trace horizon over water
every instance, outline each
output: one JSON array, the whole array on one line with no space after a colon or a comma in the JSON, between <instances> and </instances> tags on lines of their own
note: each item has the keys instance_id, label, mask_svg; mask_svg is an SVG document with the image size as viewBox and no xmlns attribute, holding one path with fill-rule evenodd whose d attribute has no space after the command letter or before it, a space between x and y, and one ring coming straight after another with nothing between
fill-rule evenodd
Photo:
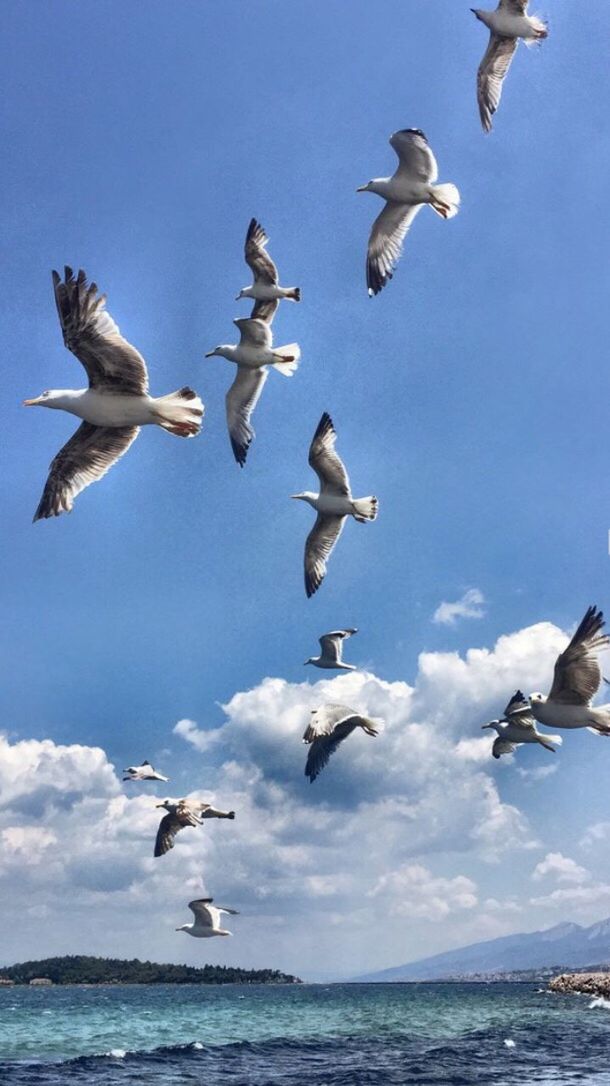
<instances>
[{"instance_id":1,"label":"horizon over water","mask_svg":"<svg viewBox=\"0 0 610 1086\"><path fill-rule=\"evenodd\" d=\"M589 1084L595 1086L610 1084L608 1007L582 997L549 994L529 984L432 983L380 984L75 986L44 988L15 987L0 991L0 1080L4 1086L52 1086L84 1082L97 1086L139 1083L200 1083L209 1086L300 1086L304 1077L311 1086L400 1086L442 1083L452 1086L503 1086L508 1083Z\"/></svg>"}]
</instances>

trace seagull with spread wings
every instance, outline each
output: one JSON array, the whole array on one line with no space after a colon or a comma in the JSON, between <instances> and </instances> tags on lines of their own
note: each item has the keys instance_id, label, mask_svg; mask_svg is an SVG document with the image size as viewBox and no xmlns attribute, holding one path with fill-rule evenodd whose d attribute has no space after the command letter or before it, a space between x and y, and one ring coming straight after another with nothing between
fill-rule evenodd
<instances>
[{"instance_id":1,"label":"seagull with spread wings","mask_svg":"<svg viewBox=\"0 0 610 1086\"><path fill-rule=\"evenodd\" d=\"M100 479L127 450L137 436L142 425L155 424L180 437L192 437L199 433L204 407L198 395L188 387L156 399L148 395L148 375L144 359L124 337L105 307L106 297L99 295L95 282L89 285L82 269L75 278L71 269L66 266L64 282L54 270L53 279L55 298L65 345L83 365L89 380L89 388L77 390L47 390L38 397L24 400L24 406L39 406L67 411L83 420L79 428L52 461L48 478L33 521L71 511L75 497L91 483Z\"/></svg>"},{"instance_id":2,"label":"seagull with spread wings","mask_svg":"<svg viewBox=\"0 0 610 1086\"><path fill-rule=\"evenodd\" d=\"M186 827L202 825L204 820L212 818L227 819L233 820L236 816L233 811L225 812L215 809L209 804L192 801L183 798L177 801L166 799L156 807L166 809L166 815L161 819L156 838L154 850L154 857L162 856L174 847L174 840L178 832Z\"/></svg>"},{"instance_id":3,"label":"seagull with spread wings","mask_svg":"<svg viewBox=\"0 0 610 1086\"><path fill-rule=\"evenodd\" d=\"M497 737L494 741L492 748L492 756L498 760L502 755L513 753L519 745L527 743L538 743L551 752L555 752L555 745L562 745L562 737L553 735L546 735L538 731L527 699L519 689L513 696L506 707L503 717L499 720L493 720L486 724L482 725L482 729L494 729L497 733Z\"/></svg>"},{"instance_id":4,"label":"seagull with spread wings","mask_svg":"<svg viewBox=\"0 0 610 1086\"><path fill-rule=\"evenodd\" d=\"M377 295L392 277L394 269L401 255L403 242L420 208L428 203L436 213L445 219L453 218L459 209L460 197L457 187L450 183L437 185L438 167L425 135L420 129L407 129L394 132L389 141L400 162L393 177L373 179L356 190L360 192L371 192L382 197L387 203L373 224L369 239L366 266L366 278L369 296Z\"/></svg>"},{"instance_id":5,"label":"seagull with spread wings","mask_svg":"<svg viewBox=\"0 0 610 1086\"><path fill-rule=\"evenodd\" d=\"M123 772L128 775L123 778L123 781L146 781L150 780L168 782L169 778L157 772L151 764L146 760L139 765L125 768Z\"/></svg>"},{"instance_id":6,"label":"seagull with spread wings","mask_svg":"<svg viewBox=\"0 0 610 1086\"><path fill-rule=\"evenodd\" d=\"M221 914L239 915L237 910L228 907L214 906L212 898L192 900L188 905L189 909L193 912L195 919L192 924L186 924L174 929L178 931L183 931L194 937L203 938L208 938L216 936L232 936L231 932L221 927Z\"/></svg>"},{"instance_id":7,"label":"seagull with spread wings","mask_svg":"<svg viewBox=\"0 0 610 1086\"><path fill-rule=\"evenodd\" d=\"M343 662L342 657L344 640L354 635L358 632L354 627L330 632L321 636L319 642L321 649L321 654L317 657L309 657L305 664L311 664L319 668L325 669L356 670L355 666Z\"/></svg>"},{"instance_id":8,"label":"seagull with spread wings","mask_svg":"<svg viewBox=\"0 0 610 1086\"><path fill-rule=\"evenodd\" d=\"M530 709L537 721L548 726L571 729L587 727L602 735L610 736L610 704L594 707L590 705L601 684L602 676L597 654L610 646L610 637L602 632L604 625L603 613L594 606L590 605L567 647L558 657L555 664L552 687L547 697L537 691L529 696Z\"/></svg>"},{"instance_id":9,"label":"seagull with spread wings","mask_svg":"<svg viewBox=\"0 0 610 1086\"><path fill-rule=\"evenodd\" d=\"M286 299L296 302L300 302L300 287L280 287L277 267L266 250L269 239L264 229L253 217L249 225L245 242L245 259L253 274L253 284L240 290L236 300L246 298L256 300L250 317L271 322L281 299Z\"/></svg>"},{"instance_id":10,"label":"seagull with spread wings","mask_svg":"<svg viewBox=\"0 0 610 1086\"><path fill-rule=\"evenodd\" d=\"M307 597L312 596L320 586L326 573L327 561L341 533L346 517L351 516L360 523L376 520L378 508L377 498L373 496L357 499L352 498L349 480L345 467L335 450L336 433L330 416L325 412L322 416L315 433L309 451L309 463L321 482L319 495L308 491L292 495L292 498L305 501L317 511L317 519L305 543L305 586Z\"/></svg>"},{"instance_id":11,"label":"seagull with spread wings","mask_svg":"<svg viewBox=\"0 0 610 1086\"><path fill-rule=\"evenodd\" d=\"M528 45L538 44L549 35L546 23L537 16L528 16L527 11L529 0L501 0L495 10L470 9L475 15L490 31L489 43L478 70L477 77L477 97L481 121L484 131L489 132L492 128L492 118L500 103L504 79L509 69L520 38Z\"/></svg>"},{"instance_id":12,"label":"seagull with spread wings","mask_svg":"<svg viewBox=\"0 0 610 1086\"><path fill-rule=\"evenodd\" d=\"M338 704L327 704L311 712L310 722L303 736L303 743L310 745L305 770L305 774L312 783L326 765L329 759L343 741L358 727L371 737L377 736L379 729L379 722L357 713L354 709Z\"/></svg>"},{"instance_id":13,"label":"seagull with spread wings","mask_svg":"<svg viewBox=\"0 0 610 1086\"><path fill-rule=\"evenodd\" d=\"M237 375L226 396L226 408L227 422L232 449L236 460L243 467L245 463L249 447L255 435L250 421L268 375L268 365L289 378L295 373L300 359L300 348L296 342L273 349L270 319L250 318L234 319L234 323L240 331L240 341L238 345L222 344L206 354L206 358L220 356L237 364Z\"/></svg>"}]
</instances>

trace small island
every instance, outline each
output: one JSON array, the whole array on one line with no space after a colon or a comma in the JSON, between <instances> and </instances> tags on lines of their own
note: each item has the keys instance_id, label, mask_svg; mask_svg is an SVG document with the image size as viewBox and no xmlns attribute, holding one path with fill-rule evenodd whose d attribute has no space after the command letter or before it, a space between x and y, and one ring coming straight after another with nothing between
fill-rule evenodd
<instances>
[{"instance_id":1,"label":"small island","mask_svg":"<svg viewBox=\"0 0 610 1086\"><path fill-rule=\"evenodd\" d=\"M300 978L272 969L252 970L220 965L207 965L196 967L186 965L160 964L136 959L130 960L74 955L24 962L0 968L0 985L9 982L29 986L31 982L58 985L167 984L301 984Z\"/></svg>"}]
</instances>

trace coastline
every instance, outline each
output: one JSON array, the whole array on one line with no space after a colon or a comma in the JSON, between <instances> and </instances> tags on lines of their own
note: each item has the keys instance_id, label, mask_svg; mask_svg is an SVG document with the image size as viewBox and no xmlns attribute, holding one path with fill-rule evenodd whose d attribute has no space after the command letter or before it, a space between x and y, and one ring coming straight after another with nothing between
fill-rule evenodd
<instances>
[{"instance_id":1,"label":"coastline","mask_svg":"<svg viewBox=\"0 0 610 1086\"><path fill-rule=\"evenodd\" d=\"M585 994L610 998L610 971L608 972L571 973L563 973L553 978L549 984L549 991L564 993Z\"/></svg>"}]
</instances>

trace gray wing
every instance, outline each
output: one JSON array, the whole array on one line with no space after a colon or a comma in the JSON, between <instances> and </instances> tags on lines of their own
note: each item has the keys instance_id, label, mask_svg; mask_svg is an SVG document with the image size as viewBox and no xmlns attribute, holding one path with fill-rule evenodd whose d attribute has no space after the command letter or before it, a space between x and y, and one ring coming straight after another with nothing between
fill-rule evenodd
<instances>
[{"instance_id":1,"label":"gray wing","mask_svg":"<svg viewBox=\"0 0 610 1086\"><path fill-rule=\"evenodd\" d=\"M588 705L598 689L601 681L601 670L596 654L610 645L610 638L601 632L604 625L603 613L593 606L588 609L565 651L558 656L555 666L553 683L548 699L571 705Z\"/></svg>"},{"instance_id":2,"label":"gray wing","mask_svg":"<svg viewBox=\"0 0 610 1086\"><path fill-rule=\"evenodd\" d=\"M503 38L491 33L488 47L480 64L477 75L477 98L480 116L483 129L487 132L491 131L492 125L492 117L499 105L502 92L503 82L512 61L518 42L516 38Z\"/></svg>"},{"instance_id":3,"label":"gray wing","mask_svg":"<svg viewBox=\"0 0 610 1086\"><path fill-rule=\"evenodd\" d=\"M331 735L338 724L351 720L355 723L359 718L353 709L344 705L335 703L328 703L311 711L309 723L303 737L303 742L311 743L318 738Z\"/></svg>"},{"instance_id":4,"label":"gray wing","mask_svg":"<svg viewBox=\"0 0 610 1086\"><path fill-rule=\"evenodd\" d=\"M522 15L526 14L529 2L529 0L499 0L498 10L506 11L512 14L518 15Z\"/></svg>"},{"instance_id":5,"label":"gray wing","mask_svg":"<svg viewBox=\"0 0 610 1086\"><path fill-rule=\"evenodd\" d=\"M342 654L343 640L356 633L357 629L347 629L345 630L335 631L322 635L319 639L322 655L337 662L341 662Z\"/></svg>"},{"instance_id":6,"label":"gray wing","mask_svg":"<svg viewBox=\"0 0 610 1086\"><path fill-rule=\"evenodd\" d=\"M436 161L425 136L420 130L406 129L395 132L390 138L390 144L398 156L399 162L397 173L404 174L410 178L434 184L438 176L438 169Z\"/></svg>"},{"instance_id":7,"label":"gray wing","mask_svg":"<svg viewBox=\"0 0 610 1086\"><path fill-rule=\"evenodd\" d=\"M213 899L197 899L188 903L188 907L193 913L198 926L207 927L213 929L218 926L218 922L219 916L218 909L211 907Z\"/></svg>"},{"instance_id":8,"label":"gray wing","mask_svg":"<svg viewBox=\"0 0 610 1086\"><path fill-rule=\"evenodd\" d=\"M34 517L34 522L71 511L75 497L90 484L102 478L113 465L127 450L138 435L139 427L98 427L84 421L52 461L43 493Z\"/></svg>"},{"instance_id":9,"label":"gray wing","mask_svg":"<svg viewBox=\"0 0 610 1086\"><path fill-rule=\"evenodd\" d=\"M226 415L231 444L236 461L243 467L245 463L249 447L256 433L250 423L251 416L258 401L268 376L267 367L253 368L238 365L236 377L226 395Z\"/></svg>"},{"instance_id":10,"label":"gray wing","mask_svg":"<svg viewBox=\"0 0 610 1086\"><path fill-rule=\"evenodd\" d=\"M331 757L341 744L354 729L356 725L357 717L352 719L338 724L330 736L323 736L314 740L309 750L305 768L305 774L312 784Z\"/></svg>"},{"instance_id":11,"label":"gray wing","mask_svg":"<svg viewBox=\"0 0 610 1086\"><path fill-rule=\"evenodd\" d=\"M256 219L252 218L247 232L245 244L245 259L253 274L254 281L272 285L278 285L278 277L277 268L265 248L269 240L264 229Z\"/></svg>"},{"instance_id":12,"label":"gray wing","mask_svg":"<svg viewBox=\"0 0 610 1086\"><path fill-rule=\"evenodd\" d=\"M255 319L251 318L238 318L233 321L240 331L240 346L272 347L272 334L270 325L264 321L259 319Z\"/></svg>"},{"instance_id":13,"label":"gray wing","mask_svg":"<svg viewBox=\"0 0 610 1086\"><path fill-rule=\"evenodd\" d=\"M531 712L531 708L529 702L520 690L517 690L508 703L504 711L504 716L507 721L513 725L525 728L535 728L536 722Z\"/></svg>"},{"instance_id":14,"label":"gray wing","mask_svg":"<svg viewBox=\"0 0 610 1086\"><path fill-rule=\"evenodd\" d=\"M516 745L500 736L498 736L494 742L492 748L492 754L495 759L499 759L501 755L513 753L516 749Z\"/></svg>"},{"instance_id":15,"label":"gray wing","mask_svg":"<svg viewBox=\"0 0 610 1086\"><path fill-rule=\"evenodd\" d=\"M351 497L350 487L348 475L344 465L335 450L336 434L332 420L325 411L321 418L311 443L309 453L308 462L319 478L322 492L345 497Z\"/></svg>"},{"instance_id":16,"label":"gray wing","mask_svg":"<svg viewBox=\"0 0 610 1086\"><path fill-rule=\"evenodd\" d=\"M318 514L315 523L306 540L304 557L305 585L307 597L311 597L320 586L326 574L327 566L327 561L341 533L345 518L340 516L325 516Z\"/></svg>"},{"instance_id":17,"label":"gray wing","mask_svg":"<svg viewBox=\"0 0 610 1086\"><path fill-rule=\"evenodd\" d=\"M81 269L75 279L71 268L66 267L64 283L55 270L52 274L56 303L65 345L79 360L86 370L90 387L134 395L145 395L148 389L148 376L144 360L137 350L122 336L117 325L105 308L106 296L99 296L95 282L88 286L85 272Z\"/></svg>"},{"instance_id":18,"label":"gray wing","mask_svg":"<svg viewBox=\"0 0 610 1086\"><path fill-rule=\"evenodd\" d=\"M366 268L366 279L368 290L370 296L378 294L393 276L393 271L401 255L403 242L415 217L422 205L410 205L389 201L374 222L371 231L368 242Z\"/></svg>"},{"instance_id":19,"label":"gray wing","mask_svg":"<svg viewBox=\"0 0 610 1086\"><path fill-rule=\"evenodd\" d=\"M264 301L256 301L251 314L251 318L261 320L271 325L279 304L279 299L275 299Z\"/></svg>"},{"instance_id":20,"label":"gray wing","mask_svg":"<svg viewBox=\"0 0 610 1086\"><path fill-rule=\"evenodd\" d=\"M174 839L176 835L184 826L174 814L170 812L163 817L159 825L154 848L154 857L162 856L174 847Z\"/></svg>"}]
</instances>

